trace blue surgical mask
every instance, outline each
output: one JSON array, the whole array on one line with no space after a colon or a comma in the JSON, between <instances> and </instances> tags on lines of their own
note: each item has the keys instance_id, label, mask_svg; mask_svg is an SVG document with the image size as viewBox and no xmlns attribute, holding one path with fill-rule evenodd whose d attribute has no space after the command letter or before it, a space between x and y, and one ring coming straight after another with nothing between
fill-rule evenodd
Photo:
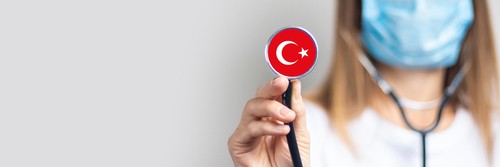
<instances>
[{"instance_id":1,"label":"blue surgical mask","mask_svg":"<svg viewBox=\"0 0 500 167\"><path fill-rule=\"evenodd\" d=\"M426 69L445 68L453 66L457 61L460 53L461 45L474 18L472 0L362 0L362 29L361 35L363 45L375 60L390 65L410 69Z\"/></svg>"}]
</instances>

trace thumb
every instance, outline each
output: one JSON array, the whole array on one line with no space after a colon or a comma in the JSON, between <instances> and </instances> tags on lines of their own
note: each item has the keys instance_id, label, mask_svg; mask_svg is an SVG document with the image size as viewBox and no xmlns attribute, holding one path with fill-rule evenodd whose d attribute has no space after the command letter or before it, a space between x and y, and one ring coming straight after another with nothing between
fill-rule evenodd
<instances>
[{"instance_id":1,"label":"thumb","mask_svg":"<svg viewBox=\"0 0 500 167\"><path fill-rule=\"evenodd\" d=\"M303 101L301 93L301 82L298 80L293 80L292 83L292 90L293 88L292 95L292 109L296 114L296 116L294 122L294 127L296 132L299 133L307 133L306 122L306 115Z\"/></svg>"}]
</instances>

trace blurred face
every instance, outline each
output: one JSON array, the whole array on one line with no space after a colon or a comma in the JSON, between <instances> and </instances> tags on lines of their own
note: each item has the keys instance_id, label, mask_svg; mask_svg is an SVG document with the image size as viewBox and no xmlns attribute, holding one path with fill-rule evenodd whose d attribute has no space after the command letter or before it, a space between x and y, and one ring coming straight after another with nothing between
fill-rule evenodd
<instances>
[{"instance_id":1,"label":"blurred face","mask_svg":"<svg viewBox=\"0 0 500 167\"><path fill-rule=\"evenodd\" d=\"M458 60L461 44L474 18L472 0L362 0L362 30L361 34L364 47L368 50L373 58L382 63L403 68L418 69L425 69L446 68L454 65Z\"/></svg>"}]
</instances>

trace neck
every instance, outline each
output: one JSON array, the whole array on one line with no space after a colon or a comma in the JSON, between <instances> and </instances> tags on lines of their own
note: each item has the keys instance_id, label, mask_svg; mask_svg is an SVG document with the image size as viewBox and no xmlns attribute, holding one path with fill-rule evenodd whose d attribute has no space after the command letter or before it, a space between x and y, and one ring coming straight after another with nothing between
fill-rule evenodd
<instances>
[{"instance_id":1,"label":"neck","mask_svg":"<svg viewBox=\"0 0 500 167\"><path fill-rule=\"evenodd\" d=\"M426 102L435 100L441 97L444 89L445 69L423 70L415 70L405 69L383 65L379 65L377 68L379 72L391 87L395 95L399 98L403 98L419 102ZM388 97L384 95L386 97L374 98L373 105L374 109L378 111L380 115L392 122L406 128L406 125L403 120L396 104ZM438 111L438 106L417 112L409 108L403 107L408 119L412 124L414 126L421 128L425 128L434 122ZM454 111L449 107L445 107L443 113L441 122L436 131L442 130L450 125L454 117Z\"/></svg>"},{"instance_id":2,"label":"neck","mask_svg":"<svg viewBox=\"0 0 500 167\"><path fill-rule=\"evenodd\" d=\"M396 95L401 98L404 98L416 101L431 101L441 97L444 87L445 69L425 70L412 70L399 68L395 67L391 67L386 65L380 65L376 68L378 68L380 73L389 84L393 90Z\"/></svg>"}]
</instances>

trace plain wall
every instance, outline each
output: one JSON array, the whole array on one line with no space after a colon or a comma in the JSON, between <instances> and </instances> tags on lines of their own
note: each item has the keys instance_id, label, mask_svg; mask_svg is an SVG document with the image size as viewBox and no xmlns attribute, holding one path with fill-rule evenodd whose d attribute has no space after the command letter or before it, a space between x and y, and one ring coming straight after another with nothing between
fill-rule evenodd
<instances>
[{"instance_id":1,"label":"plain wall","mask_svg":"<svg viewBox=\"0 0 500 167\"><path fill-rule=\"evenodd\" d=\"M0 1L0 166L12 167L23 166L77 167L82 166L104 167L113 166L127 167L186 166L233 166L225 142L236 127L245 102L253 96L257 87L275 76L268 67L264 58L264 47L270 35L279 28L289 25L301 26L313 33L319 45L319 63L311 74L302 80L306 90L318 85L323 80L331 59L335 0L302 1L296 0L211 0L164 1L156 0L97 0L75 1L50 0L46 1L21 1ZM500 27L500 1L490 0L496 30ZM500 32L496 31L497 49L500 46Z\"/></svg>"}]
</instances>

